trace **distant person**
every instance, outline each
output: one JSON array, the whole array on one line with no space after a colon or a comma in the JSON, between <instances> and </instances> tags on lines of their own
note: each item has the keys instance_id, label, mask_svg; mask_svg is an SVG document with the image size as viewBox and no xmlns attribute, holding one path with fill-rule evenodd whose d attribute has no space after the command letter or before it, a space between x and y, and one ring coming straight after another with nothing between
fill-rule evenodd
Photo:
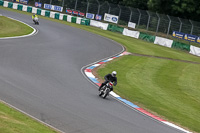
<instances>
[{"instance_id":1,"label":"distant person","mask_svg":"<svg viewBox=\"0 0 200 133\"><path fill-rule=\"evenodd\" d=\"M39 24L38 20L38 16L34 13L32 16L32 19L35 24Z\"/></svg>"},{"instance_id":2,"label":"distant person","mask_svg":"<svg viewBox=\"0 0 200 133\"><path fill-rule=\"evenodd\" d=\"M32 19L35 23L35 18L39 18L38 17L35 13L32 15Z\"/></svg>"}]
</instances>

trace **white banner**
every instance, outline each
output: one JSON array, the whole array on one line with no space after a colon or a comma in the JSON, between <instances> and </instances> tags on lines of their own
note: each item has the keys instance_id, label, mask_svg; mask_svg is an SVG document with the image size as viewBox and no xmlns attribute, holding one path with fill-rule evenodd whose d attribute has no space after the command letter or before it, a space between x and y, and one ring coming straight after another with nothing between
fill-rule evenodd
<instances>
[{"instance_id":1,"label":"white banner","mask_svg":"<svg viewBox=\"0 0 200 133\"><path fill-rule=\"evenodd\" d=\"M55 13L57 12L52 12L51 10L50 14L50 18L55 18Z\"/></svg>"},{"instance_id":2,"label":"white banner","mask_svg":"<svg viewBox=\"0 0 200 133\"><path fill-rule=\"evenodd\" d=\"M63 11L63 7L54 5L46 4L44 4L44 8L47 9L61 12Z\"/></svg>"},{"instance_id":3,"label":"white banner","mask_svg":"<svg viewBox=\"0 0 200 133\"><path fill-rule=\"evenodd\" d=\"M23 5L23 7L22 11L27 11L27 6L25 5Z\"/></svg>"},{"instance_id":4,"label":"white banner","mask_svg":"<svg viewBox=\"0 0 200 133\"><path fill-rule=\"evenodd\" d=\"M128 23L128 27L135 29L136 25L136 23L130 22Z\"/></svg>"},{"instance_id":5,"label":"white banner","mask_svg":"<svg viewBox=\"0 0 200 133\"><path fill-rule=\"evenodd\" d=\"M95 15L95 14L90 13L86 13L86 18L93 19L94 19Z\"/></svg>"},{"instance_id":6,"label":"white banner","mask_svg":"<svg viewBox=\"0 0 200 133\"><path fill-rule=\"evenodd\" d=\"M47 10L41 10L41 15L44 16L45 16L45 11Z\"/></svg>"},{"instance_id":7,"label":"white banner","mask_svg":"<svg viewBox=\"0 0 200 133\"><path fill-rule=\"evenodd\" d=\"M77 17L76 23L79 24L81 24L81 20L82 18L81 17Z\"/></svg>"},{"instance_id":8,"label":"white banner","mask_svg":"<svg viewBox=\"0 0 200 133\"><path fill-rule=\"evenodd\" d=\"M104 30L107 30L108 24L109 23L103 23L98 21L92 20L90 22L90 26L92 26L100 28Z\"/></svg>"},{"instance_id":9,"label":"white banner","mask_svg":"<svg viewBox=\"0 0 200 133\"><path fill-rule=\"evenodd\" d=\"M8 1L4 1L4 3L3 7L8 7L8 3L10 3Z\"/></svg>"},{"instance_id":10,"label":"white banner","mask_svg":"<svg viewBox=\"0 0 200 133\"><path fill-rule=\"evenodd\" d=\"M190 48L190 52L188 53L198 56L200 56L200 48L196 47L191 45Z\"/></svg>"},{"instance_id":11,"label":"white banner","mask_svg":"<svg viewBox=\"0 0 200 133\"><path fill-rule=\"evenodd\" d=\"M59 20L63 20L63 15L65 14L60 14L59 19Z\"/></svg>"},{"instance_id":12,"label":"white banner","mask_svg":"<svg viewBox=\"0 0 200 133\"><path fill-rule=\"evenodd\" d=\"M37 11L37 8L33 7L32 9L32 13L35 13L36 15Z\"/></svg>"},{"instance_id":13,"label":"white banner","mask_svg":"<svg viewBox=\"0 0 200 133\"><path fill-rule=\"evenodd\" d=\"M71 15L67 15L67 21L70 22L71 22L72 15L71 17Z\"/></svg>"},{"instance_id":14,"label":"white banner","mask_svg":"<svg viewBox=\"0 0 200 133\"><path fill-rule=\"evenodd\" d=\"M136 31L132 31L125 28L124 27L123 34L123 35L133 37L133 38L137 38L138 40L140 33L141 32Z\"/></svg>"},{"instance_id":15,"label":"white banner","mask_svg":"<svg viewBox=\"0 0 200 133\"><path fill-rule=\"evenodd\" d=\"M154 43L155 44L156 44L167 47L171 48L173 41L173 40L168 39L160 37L158 37L156 36Z\"/></svg>"},{"instance_id":16,"label":"white banner","mask_svg":"<svg viewBox=\"0 0 200 133\"><path fill-rule=\"evenodd\" d=\"M13 9L17 9L18 7L18 3L13 3Z\"/></svg>"},{"instance_id":17,"label":"white banner","mask_svg":"<svg viewBox=\"0 0 200 133\"><path fill-rule=\"evenodd\" d=\"M106 21L114 23L118 23L118 16L113 15L105 13L104 17L104 21Z\"/></svg>"}]
</instances>

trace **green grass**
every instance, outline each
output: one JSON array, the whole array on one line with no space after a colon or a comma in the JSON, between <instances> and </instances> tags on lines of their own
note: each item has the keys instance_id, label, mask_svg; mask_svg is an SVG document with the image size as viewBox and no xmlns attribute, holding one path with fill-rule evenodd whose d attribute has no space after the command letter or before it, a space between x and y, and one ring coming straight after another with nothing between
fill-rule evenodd
<instances>
[{"instance_id":1,"label":"green grass","mask_svg":"<svg viewBox=\"0 0 200 133\"><path fill-rule=\"evenodd\" d=\"M0 38L5 37L9 37L20 36L29 34L33 32L33 29L26 25L22 23L6 17L4 16L0 16Z\"/></svg>"},{"instance_id":2,"label":"green grass","mask_svg":"<svg viewBox=\"0 0 200 133\"><path fill-rule=\"evenodd\" d=\"M140 57L129 55L123 57L119 59L114 60L112 63L108 63L104 68L98 69L98 73L102 78L105 74L110 73L115 69L118 73L118 84L115 88L115 92L122 97L127 99L138 105L139 105L160 115L167 119L185 127L187 127L196 132L200 132L200 126L199 128L200 120L200 88L199 90L200 82L199 83L200 75L200 64L194 64L174 61L162 59L158 59L147 57Z\"/></svg>"},{"instance_id":3,"label":"green grass","mask_svg":"<svg viewBox=\"0 0 200 133\"><path fill-rule=\"evenodd\" d=\"M129 100L146 109L151 110L151 112L158 114L168 120L197 132L200 132L200 110L200 97L199 99L200 92L200 88L199 90L200 82L197 80L200 79L200 64L194 64L154 58L146 57L140 57L128 55L117 59L106 65L106 67L98 69L98 72L101 78L106 74L114 70L118 71L118 84L115 90L119 95ZM124 45L127 51L134 53L177 59L196 62L200 62L200 58L192 55L183 51L173 49L164 47L129 37L124 36L120 34L102 30L94 27L80 25L76 24L44 17L40 15L40 18L46 19L64 24L78 28L103 36L111 39ZM30 15L32 13L23 12L15 10L14 11L25 14ZM13 11L13 9L3 8L5 7L0 7L4 9Z\"/></svg>"},{"instance_id":4,"label":"green grass","mask_svg":"<svg viewBox=\"0 0 200 133\"><path fill-rule=\"evenodd\" d=\"M37 121L11 108L0 102L0 132L3 133L55 133L57 132L53 130L48 127L43 125Z\"/></svg>"}]
</instances>

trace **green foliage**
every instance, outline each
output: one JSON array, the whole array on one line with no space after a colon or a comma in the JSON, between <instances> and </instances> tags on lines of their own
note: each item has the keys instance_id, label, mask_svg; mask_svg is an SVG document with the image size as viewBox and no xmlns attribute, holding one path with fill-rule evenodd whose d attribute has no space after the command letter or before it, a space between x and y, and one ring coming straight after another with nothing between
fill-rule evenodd
<instances>
[{"instance_id":1,"label":"green foliage","mask_svg":"<svg viewBox=\"0 0 200 133\"><path fill-rule=\"evenodd\" d=\"M149 9L148 8L147 4L149 0L123 0L123 4L127 6L129 6L142 9L145 10Z\"/></svg>"},{"instance_id":2,"label":"green foliage","mask_svg":"<svg viewBox=\"0 0 200 133\"><path fill-rule=\"evenodd\" d=\"M200 18L198 17L200 14L200 1L198 0L173 0L169 1L165 0L149 0L148 3L148 9L153 11L165 14L169 14L170 15L179 17L188 19L192 19L195 20L200 21Z\"/></svg>"},{"instance_id":3,"label":"green foliage","mask_svg":"<svg viewBox=\"0 0 200 133\"><path fill-rule=\"evenodd\" d=\"M119 25L123 25L127 26L128 24L128 22L121 20L120 19L118 23Z\"/></svg>"}]
</instances>

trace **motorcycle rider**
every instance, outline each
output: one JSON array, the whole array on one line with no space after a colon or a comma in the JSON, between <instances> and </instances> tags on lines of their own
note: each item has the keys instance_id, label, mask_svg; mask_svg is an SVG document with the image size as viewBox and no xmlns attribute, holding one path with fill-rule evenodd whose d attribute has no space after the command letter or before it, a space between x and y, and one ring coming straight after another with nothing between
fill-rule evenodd
<instances>
[{"instance_id":1,"label":"motorcycle rider","mask_svg":"<svg viewBox=\"0 0 200 133\"><path fill-rule=\"evenodd\" d=\"M34 23L36 23L35 18L39 18L38 17L35 13L32 15L32 21L33 19Z\"/></svg>"},{"instance_id":2,"label":"motorcycle rider","mask_svg":"<svg viewBox=\"0 0 200 133\"><path fill-rule=\"evenodd\" d=\"M105 82L101 84L100 88L99 86L99 91L100 91L102 87L108 83L109 81L113 82L113 85L116 86L117 84L117 77L116 76L117 72L115 71L114 71L110 74L105 75L104 80L105 78ZM113 87L112 86L111 91L113 91Z\"/></svg>"}]
</instances>

